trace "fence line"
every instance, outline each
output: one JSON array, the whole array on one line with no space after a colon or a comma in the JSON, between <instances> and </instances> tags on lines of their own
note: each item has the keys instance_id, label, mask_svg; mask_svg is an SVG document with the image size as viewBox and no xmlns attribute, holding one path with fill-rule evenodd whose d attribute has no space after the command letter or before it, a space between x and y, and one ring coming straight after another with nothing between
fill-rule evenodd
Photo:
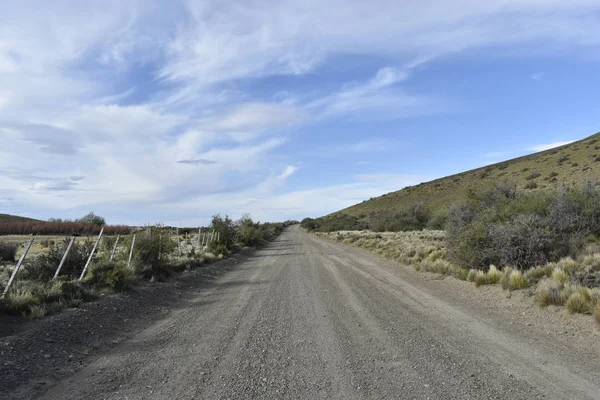
<instances>
[{"instance_id":1,"label":"fence line","mask_svg":"<svg viewBox=\"0 0 600 400\"><path fill-rule=\"evenodd\" d=\"M25 246L24 251L17 263L2 294L2 298L7 294L23 264L34 241L34 236L32 234ZM198 228L197 246L201 249L216 241L220 242L220 233L215 230L202 232L202 228ZM96 253L105 231L102 226L80 275L78 280L81 281L85 276L94 259ZM66 248L59 264L51 280L53 280L59 277L62 270L76 241L76 237L72 236ZM177 253L180 258L182 254L182 243L185 248L185 256L190 257L189 246L193 241L186 230L183 242L179 234L179 227L176 231L177 239ZM109 261L114 261L120 242L121 234L117 234L114 244L109 254ZM131 267L136 240L136 234L133 234L127 262L127 268ZM159 256L162 256L162 233L159 229ZM147 226L146 231L148 238L152 239L152 226ZM172 240L169 234L169 240Z\"/></svg>"}]
</instances>

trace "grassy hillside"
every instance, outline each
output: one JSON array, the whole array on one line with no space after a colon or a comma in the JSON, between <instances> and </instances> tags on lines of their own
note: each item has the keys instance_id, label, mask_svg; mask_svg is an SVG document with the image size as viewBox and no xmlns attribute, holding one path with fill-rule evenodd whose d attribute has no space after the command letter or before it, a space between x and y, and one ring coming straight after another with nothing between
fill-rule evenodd
<instances>
[{"instance_id":1,"label":"grassy hillside","mask_svg":"<svg viewBox=\"0 0 600 400\"><path fill-rule=\"evenodd\" d=\"M25 217L17 216L6 214L1 214L0 212L0 223L7 222L41 222L38 220L34 219Z\"/></svg>"},{"instance_id":2,"label":"grassy hillside","mask_svg":"<svg viewBox=\"0 0 600 400\"><path fill-rule=\"evenodd\" d=\"M386 194L339 211L319 219L322 230L332 230L327 226L333 224L337 228L359 229L367 227L376 218L381 218L383 214L400 213L417 204L423 205L432 215L442 215L448 208L465 200L469 191L485 191L498 182L504 181L516 184L519 189L527 191L539 191L550 190L565 186L579 186L600 181L600 132L585 139L564 146L453 175Z\"/></svg>"}]
</instances>

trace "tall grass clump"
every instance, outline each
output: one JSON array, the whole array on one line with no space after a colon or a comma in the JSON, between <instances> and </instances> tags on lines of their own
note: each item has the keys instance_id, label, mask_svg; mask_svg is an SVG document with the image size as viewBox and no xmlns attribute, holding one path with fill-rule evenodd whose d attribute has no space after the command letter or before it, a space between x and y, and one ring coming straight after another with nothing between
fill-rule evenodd
<instances>
[{"instance_id":1,"label":"tall grass clump","mask_svg":"<svg viewBox=\"0 0 600 400\"><path fill-rule=\"evenodd\" d=\"M563 306L565 302L565 297L559 288L552 286L544 286L539 288L535 296L535 302L538 306L542 307L546 307L550 305Z\"/></svg>"},{"instance_id":2,"label":"tall grass clump","mask_svg":"<svg viewBox=\"0 0 600 400\"><path fill-rule=\"evenodd\" d=\"M578 289L571 294L568 298L565 305L567 309L570 313L591 313L593 305L591 297L586 291Z\"/></svg>"},{"instance_id":3,"label":"tall grass clump","mask_svg":"<svg viewBox=\"0 0 600 400\"><path fill-rule=\"evenodd\" d=\"M559 285L563 285L569 280L569 276L562 268L558 267L552 272L551 277L551 279Z\"/></svg>"},{"instance_id":4,"label":"tall grass clump","mask_svg":"<svg viewBox=\"0 0 600 400\"><path fill-rule=\"evenodd\" d=\"M489 270L487 274L487 279L488 277L489 284L495 284L501 281L501 280L503 276L502 272L497 269L494 265L491 265Z\"/></svg>"},{"instance_id":5,"label":"tall grass clump","mask_svg":"<svg viewBox=\"0 0 600 400\"><path fill-rule=\"evenodd\" d=\"M516 290L527 288L530 284L526 277L519 271L511 268L506 268L502 278L502 285L503 289L511 291Z\"/></svg>"}]
</instances>

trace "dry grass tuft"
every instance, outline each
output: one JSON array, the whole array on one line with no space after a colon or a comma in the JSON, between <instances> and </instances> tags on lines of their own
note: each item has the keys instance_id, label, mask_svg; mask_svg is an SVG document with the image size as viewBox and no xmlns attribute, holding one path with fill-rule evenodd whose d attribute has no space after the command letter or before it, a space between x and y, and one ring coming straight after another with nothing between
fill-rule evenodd
<instances>
[{"instance_id":1,"label":"dry grass tuft","mask_svg":"<svg viewBox=\"0 0 600 400\"><path fill-rule=\"evenodd\" d=\"M42 318L46 315L47 311L46 306L45 304L41 304L39 305L33 305L29 307L29 312L27 313L23 312L23 314L27 316L31 319L38 319Z\"/></svg>"},{"instance_id":2,"label":"dry grass tuft","mask_svg":"<svg viewBox=\"0 0 600 400\"><path fill-rule=\"evenodd\" d=\"M467 279L466 280L470 282L475 282L476 277L478 273L478 271L474 269L470 269L467 275Z\"/></svg>"},{"instance_id":3,"label":"dry grass tuft","mask_svg":"<svg viewBox=\"0 0 600 400\"><path fill-rule=\"evenodd\" d=\"M590 313L592 308L592 304L591 303L583 292L576 289L569 297L566 303L567 310L571 313Z\"/></svg>"},{"instance_id":4,"label":"dry grass tuft","mask_svg":"<svg viewBox=\"0 0 600 400\"><path fill-rule=\"evenodd\" d=\"M469 270L465 268L457 268L455 271L455 277L457 277L459 279L464 281L468 280L468 278Z\"/></svg>"},{"instance_id":5,"label":"dry grass tuft","mask_svg":"<svg viewBox=\"0 0 600 400\"><path fill-rule=\"evenodd\" d=\"M579 269L577 262L570 257L566 257L561 259L557 262L559 268L561 269L569 276L571 272L573 272Z\"/></svg>"},{"instance_id":6,"label":"dry grass tuft","mask_svg":"<svg viewBox=\"0 0 600 400\"><path fill-rule=\"evenodd\" d=\"M489 271L486 273L482 271L478 271L472 270L474 272L471 276L477 287L484 285L491 285L500 282L503 276L502 272L497 269L494 265L491 265Z\"/></svg>"},{"instance_id":7,"label":"dry grass tuft","mask_svg":"<svg viewBox=\"0 0 600 400\"><path fill-rule=\"evenodd\" d=\"M488 285L489 281L488 277L486 273L482 271L477 271L474 277L474 281L477 288L478 287L484 285Z\"/></svg>"},{"instance_id":8,"label":"dry grass tuft","mask_svg":"<svg viewBox=\"0 0 600 400\"><path fill-rule=\"evenodd\" d=\"M19 289L14 289L16 290L11 290L7 296L10 304L10 307L13 311L22 313L24 312L28 312L32 306L39 305L39 298L34 295L32 291Z\"/></svg>"},{"instance_id":9,"label":"dry grass tuft","mask_svg":"<svg viewBox=\"0 0 600 400\"><path fill-rule=\"evenodd\" d=\"M500 271L493 265L491 265L489 270L487 274L487 279L488 277L489 284L495 284L501 281L503 275L501 271Z\"/></svg>"},{"instance_id":10,"label":"dry grass tuft","mask_svg":"<svg viewBox=\"0 0 600 400\"><path fill-rule=\"evenodd\" d=\"M551 276L552 280L558 284L559 285L563 285L568 281L569 277L569 275L562 268L558 267L552 272Z\"/></svg>"},{"instance_id":11,"label":"dry grass tuft","mask_svg":"<svg viewBox=\"0 0 600 400\"><path fill-rule=\"evenodd\" d=\"M594 317L597 324L600 328L600 303L596 303L594 307Z\"/></svg>"},{"instance_id":12,"label":"dry grass tuft","mask_svg":"<svg viewBox=\"0 0 600 400\"><path fill-rule=\"evenodd\" d=\"M513 270L512 268L506 268L502 280L502 285L503 289L511 291L516 290L527 288L530 284L526 277L523 276L521 272L517 270Z\"/></svg>"},{"instance_id":13,"label":"dry grass tuft","mask_svg":"<svg viewBox=\"0 0 600 400\"><path fill-rule=\"evenodd\" d=\"M557 287L551 286L542 286L537 292L535 296L535 302L538 306L542 307L546 307L550 305L562 306L565 302L565 297Z\"/></svg>"}]
</instances>

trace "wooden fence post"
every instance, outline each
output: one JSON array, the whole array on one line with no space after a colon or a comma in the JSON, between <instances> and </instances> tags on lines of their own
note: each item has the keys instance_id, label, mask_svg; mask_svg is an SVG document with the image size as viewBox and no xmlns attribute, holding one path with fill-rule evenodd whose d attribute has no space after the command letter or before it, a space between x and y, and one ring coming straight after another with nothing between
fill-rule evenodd
<instances>
[{"instance_id":1,"label":"wooden fence post","mask_svg":"<svg viewBox=\"0 0 600 400\"><path fill-rule=\"evenodd\" d=\"M67 259L68 255L75 240L75 237L72 237L68 245L59 265L54 275L53 279L57 278L63 266Z\"/></svg>"},{"instance_id":2,"label":"wooden fence post","mask_svg":"<svg viewBox=\"0 0 600 400\"><path fill-rule=\"evenodd\" d=\"M159 231L159 259L161 258L162 254L162 232Z\"/></svg>"},{"instance_id":3,"label":"wooden fence post","mask_svg":"<svg viewBox=\"0 0 600 400\"><path fill-rule=\"evenodd\" d=\"M201 245L201 228L199 228L198 234L198 238L197 243L198 241L198 247L202 246Z\"/></svg>"},{"instance_id":4,"label":"wooden fence post","mask_svg":"<svg viewBox=\"0 0 600 400\"><path fill-rule=\"evenodd\" d=\"M102 236L104 230L103 226L94 245L86 263L79 279L81 281L91 262L96 249Z\"/></svg>"},{"instance_id":5,"label":"wooden fence post","mask_svg":"<svg viewBox=\"0 0 600 400\"><path fill-rule=\"evenodd\" d=\"M120 237L120 234L118 234L116 238L115 243L111 252L110 259L110 261L113 261L116 251Z\"/></svg>"},{"instance_id":6,"label":"wooden fence post","mask_svg":"<svg viewBox=\"0 0 600 400\"><path fill-rule=\"evenodd\" d=\"M6 287L2 295L2 299L5 296L9 289L25 258L34 240L33 236L30 236L30 238L25 247L24 252L20 258L13 272L10 277Z\"/></svg>"},{"instance_id":7,"label":"wooden fence post","mask_svg":"<svg viewBox=\"0 0 600 400\"><path fill-rule=\"evenodd\" d=\"M177 238L178 253L178 257L181 257L181 247L179 233L179 229L178 227L176 232Z\"/></svg>"},{"instance_id":8,"label":"wooden fence post","mask_svg":"<svg viewBox=\"0 0 600 400\"><path fill-rule=\"evenodd\" d=\"M132 242L130 250L130 254L129 255L127 267L129 268L131 263L134 247L135 244L136 234L134 234L132 240Z\"/></svg>"},{"instance_id":9,"label":"wooden fence post","mask_svg":"<svg viewBox=\"0 0 600 400\"><path fill-rule=\"evenodd\" d=\"M186 232L184 245L185 247L185 252L187 258L188 256L188 233Z\"/></svg>"}]
</instances>

